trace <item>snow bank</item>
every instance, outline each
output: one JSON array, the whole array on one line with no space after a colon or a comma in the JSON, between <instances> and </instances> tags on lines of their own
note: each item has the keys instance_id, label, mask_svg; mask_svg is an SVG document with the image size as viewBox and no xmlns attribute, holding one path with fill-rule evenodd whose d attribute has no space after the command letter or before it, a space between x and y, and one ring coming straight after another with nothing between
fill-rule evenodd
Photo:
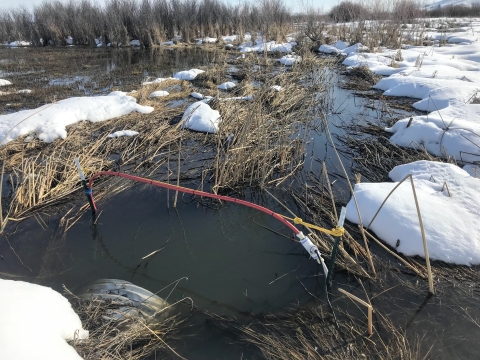
<instances>
[{"instance_id":1,"label":"snow bank","mask_svg":"<svg viewBox=\"0 0 480 360\"><path fill-rule=\"evenodd\" d=\"M67 135L66 126L85 120L93 122L103 121L122 116L130 113L134 111L144 114L149 113L153 111L153 107L139 105L134 98L121 93L108 96L82 97L76 97L62 100L52 104L48 104L36 109L19 111L15 113L4 115L0 115L0 139L4 138L3 143L11 141L20 136L26 135L35 132L40 140L47 142L51 142L58 138L66 138Z\"/></svg>"},{"instance_id":2,"label":"snow bank","mask_svg":"<svg viewBox=\"0 0 480 360\"><path fill-rule=\"evenodd\" d=\"M295 63L300 63L302 59L301 56L293 55L286 55L281 58L281 59L277 60L284 65L288 66L292 66Z\"/></svg>"},{"instance_id":3,"label":"snow bank","mask_svg":"<svg viewBox=\"0 0 480 360\"><path fill-rule=\"evenodd\" d=\"M465 171L454 165L439 162L425 161L419 161L395 167L389 174L392 180L398 182L408 174L413 176L425 230L430 258L456 264L469 265L480 264L480 194L480 179L474 178ZM396 248L397 240L401 240L396 250L408 256L418 255L424 257L423 244L411 186L407 179L389 198L370 227L380 238L391 246ZM360 183L355 185L355 193L359 206L363 224L368 225L384 199L397 183ZM355 223L359 223L353 197L347 205L347 219ZM446 189L442 189L444 182L447 182L450 197Z\"/></svg>"},{"instance_id":4,"label":"snow bank","mask_svg":"<svg viewBox=\"0 0 480 360\"><path fill-rule=\"evenodd\" d=\"M218 126L221 121L220 115L218 111L214 110L207 104L201 101L192 104L187 108L183 116L182 121L184 121L182 128L187 128L195 131L211 133L216 133L218 130Z\"/></svg>"},{"instance_id":5,"label":"snow bank","mask_svg":"<svg viewBox=\"0 0 480 360\"><path fill-rule=\"evenodd\" d=\"M4 79L0 79L0 86L4 86L11 85L13 84L9 81Z\"/></svg>"},{"instance_id":6,"label":"snow bank","mask_svg":"<svg viewBox=\"0 0 480 360\"><path fill-rule=\"evenodd\" d=\"M227 82L223 83L216 87L222 90L228 90L233 88L237 86L236 85L234 82Z\"/></svg>"},{"instance_id":7,"label":"snow bank","mask_svg":"<svg viewBox=\"0 0 480 360\"><path fill-rule=\"evenodd\" d=\"M107 137L110 138L117 138L123 136L131 137L139 134L138 132L131 130L121 130L123 131L118 131L108 135Z\"/></svg>"},{"instance_id":8,"label":"snow bank","mask_svg":"<svg viewBox=\"0 0 480 360\"><path fill-rule=\"evenodd\" d=\"M65 340L82 339L88 338L88 331L82 329L82 325L80 320L73 310L68 300L58 293L49 288L20 281L0 280L0 316L2 323L0 327L0 359L29 360L33 359L44 360L77 360L81 358L73 348Z\"/></svg>"},{"instance_id":9,"label":"snow bank","mask_svg":"<svg viewBox=\"0 0 480 360\"><path fill-rule=\"evenodd\" d=\"M174 78L180 80L186 80L190 81L195 79L197 76L198 75L204 72L203 70L195 69L190 69L192 70L181 71L174 74Z\"/></svg>"},{"instance_id":10,"label":"snow bank","mask_svg":"<svg viewBox=\"0 0 480 360\"><path fill-rule=\"evenodd\" d=\"M169 92L165 91L163 91L159 90L161 91L156 91L151 93L149 96L151 98L164 97L169 95Z\"/></svg>"}]
</instances>

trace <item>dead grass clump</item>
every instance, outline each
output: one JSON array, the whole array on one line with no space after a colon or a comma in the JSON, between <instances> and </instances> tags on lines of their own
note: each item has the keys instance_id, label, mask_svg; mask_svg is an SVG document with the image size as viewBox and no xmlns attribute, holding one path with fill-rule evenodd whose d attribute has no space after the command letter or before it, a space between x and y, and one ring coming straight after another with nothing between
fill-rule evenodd
<instances>
[{"instance_id":1,"label":"dead grass clump","mask_svg":"<svg viewBox=\"0 0 480 360\"><path fill-rule=\"evenodd\" d=\"M358 66L353 68L347 72L348 77L346 81L343 82L342 87L347 89L356 90L368 90L378 82L382 77L373 73L367 66Z\"/></svg>"},{"instance_id":2,"label":"dead grass clump","mask_svg":"<svg viewBox=\"0 0 480 360\"><path fill-rule=\"evenodd\" d=\"M74 309L81 319L83 328L89 331L89 338L81 341L75 340L71 344L83 359L87 360L110 359L125 359L138 360L147 358L155 354L163 358L174 355L183 358L168 344L176 338L176 334L183 322L178 314L167 318L163 317L156 318L147 322L143 317L134 315L129 315L129 311L124 302L117 302L113 300L94 299L88 300L72 297L71 301ZM111 319L112 312L124 314L124 318L117 321Z\"/></svg>"},{"instance_id":3,"label":"dead grass clump","mask_svg":"<svg viewBox=\"0 0 480 360\"><path fill-rule=\"evenodd\" d=\"M158 107L159 102L163 102L171 100L183 99L189 96L192 90L188 81L181 81L169 79L164 81L156 83L148 84L141 87L137 92L131 93L128 95L135 97L140 104L145 105ZM149 98L150 94L156 91L160 91L161 90L168 91L169 95L165 97L155 98Z\"/></svg>"},{"instance_id":4,"label":"dead grass clump","mask_svg":"<svg viewBox=\"0 0 480 360\"><path fill-rule=\"evenodd\" d=\"M234 320L212 315L213 323L222 328L232 331L239 337L241 342L253 346L259 350L266 359L283 359L287 360L296 359L327 359L331 360L368 358L416 360L420 358L420 347L416 344L409 344L405 336L393 326L389 319L378 314L377 328L382 329L382 334L374 332L372 336L367 336L364 322L339 308L335 308L337 319L324 303L317 298L313 304L308 305L278 314L259 317L245 326Z\"/></svg>"},{"instance_id":5,"label":"dead grass clump","mask_svg":"<svg viewBox=\"0 0 480 360\"><path fill-rule=\"evenodd\" d=\"M134 113L120 118L98 123L82 122L69 127L67 139L58 139L49 145L33 137L19 138L6 144L2 149L3 176L7 179L8 188L4 189L3 204L1 222L2 232L8 221L17 221L29 216L38 210L64 203L75 196L81 196L78 191L81 187L77 171L74 164L74 158L78 157L87 177L95 172L114 168L132 171L148 175L153 173L165 162L169 147L173 150L177 149L178 143L181 133L176 129L171 127L168 122L170 118L181 114L181 110L163 108L146 115ZM113 131L128 129L140 132L136 137L126 137L114 139L106 137ZM97 199L102 197L102 188L97 186L95 195ZM123 188L118 186L118 191Z\"/></svg>"},{"instance_id":6,"label":"dead grass clump","mask_svg":"<svg viewBox=\"0 0 480 360\"><path fill-rule=\"evenodd\" d=\"M321 60L317 59L304 66L296 66L291 70L272 77L265 76L266 81L260 86L251 89L255 91L250 101L242 100L218 101L216 108L223 117L219 132L215 136L217 158L212 171L215 181L214 190L241 188L245 186L265 186L281 183L302 166L305 143L309 133L316 125L315 109L325 101L331 84L328 72L318 69L323 69ZM281 85L281 91L272 91L272 85ZM243 86L238 89L245 95L247 87Z\"/></svg>"},{"instance_id":7,"label":"dead grass clump","mask_svg":"<svg viewBox=\"0 0 480 360\"><path fill-rule=\"evenodd\" d=\"M217 64L213 67L206 70L205 72L198 75L196 77L192 82L192 85L202 88L212 89L216 89L216 87L222 83L231 80L226 76L227 64L225 63L221 64Z\"/></svg>"}]
</instances>

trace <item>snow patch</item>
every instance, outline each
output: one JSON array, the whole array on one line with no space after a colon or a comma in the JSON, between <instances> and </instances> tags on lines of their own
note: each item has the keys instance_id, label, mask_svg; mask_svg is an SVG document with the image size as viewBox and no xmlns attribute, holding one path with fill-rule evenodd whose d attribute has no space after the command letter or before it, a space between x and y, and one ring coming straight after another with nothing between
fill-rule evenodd
<instances>
[{"instance_id":1,"label":"snow patch","mask_svg":"<svg viewBox=\"0 0 480 360\"><path fill-rule=\"evenodd\" d=\"M174 74L174 78L180 80L186 80L190 81L195 79L197 76L198 75L205 72L205 71L197 69L190 69L192 70L181 71Z\"/></svg>"},{"instance_id":2,"label":"snow patch","mask_svg":"<svg viewBox=\"0 0 480 360\"><path fill-rule=\"evenodd\" d=\"M138 132L131 130L124 130L120 131L117 131L107 136L109 138L117 138L123 136L131 137L139 134Z\"/></svg>"},{"instance_id":3,"label":"snow patch","mask_svg":"<svg viewBox=\"0 0 480 360\"><path fill-rule=\"evenodd\" d=\"M19 137L35 132L40 140L47 142L51 142L58 138L65 139L67 135L66 126L85 120L93 122L103 121L122 116L130 113L134 111L144 114L154 111L153 107L139 105L133 97L127 96L122 93L115 93L108 96L82 97L76 97L62 100L52 104L48 104L36 109L19 111L11 114L4 115L0 115L0 139L4 139L3 144L7 143Z\"/></svg>"},{"instance_id":4,"label":"snow patch","mask_svg":"<svg viewBox=\"0 0 480 360\"><path fill-rule=\"evenodd\" d=\"M192 97L200 100L204 99L204 95L200 93L196 92L193 92L189 95L192 96Z\"/></svg>"},{"instance_id":5,"label":"snow patch","mask_svg":"<svg viewBox=\"0 0 480 360\"><path fill-rule=\"evenodd\" d=\"M4 79L0 79L0 86L4 86L11 85L13 84L9 81Z\"/></svg>"},{"instance_id":6,"label":"snow patch","mask_svg":"<svg viewBox=\"0 0 480 360\"><path fill-rule=\"evenodd\" d=\"M209 105L202 101L200 101L192 104L187 108L182 118L183 123L181 128L187 128L195 131L211 133L216 133L218 130L218 126L221 121L220 115L218 111L212 109Z\"/></svg>"},{"instance_id":7,"label":"snow patch","mask_svg":"<svg viewBox=\"0 0 480 360\"><path fill-rule=\"evenodd\" d=\"M222 90L228 90L233 88L237 86L236 85L234 82L227 82L223 83L216 87Z\"/></svg>"},{"instance_id":8,"label":"snow patch","mask_svg":"<svg viewBox=\"0 0 480 360\"><path fill-rule=\"evenodd\" d=\"M82 324L77 314L73 310L68 300L58 293L50 288L25 282L0 279L0 316L2 323L0 330L0 359L28 360L33 359L70 360L77 360L82 359L77 353L66 341L76 339L88 339L88 331L82 329Z\"/></svg>"},{"instance_id":9,"label":"snow patch","mask_svg":"<svg viewBox=\"0 0 480 360\"><path fill-rule=\"evenodd\" d=\"M289 66L291 66L296 63L300 63L302 59L301 56L295 55L286 55L281 58L281 59L277 60L284 65Z\"/></svg>"},{"instance_id":10,"label":"snow patch","mask_svg":"<svg viewBox=\"0 0 480 360\"><path fill-rule=\"evenodd\" d=\"M174 78L170 77L171 78L156 78L155 80L143 82L142 85L144 85L157 84L165 81L170 80L178 81L179 79Z\"/></svg>"},{"instance_id":11,"label":"snow patch","mask_svg":"<svg viewBox=\"0 0 480 360\"><path fill-rule=\"evenodd\" d=\"M259 52L257 53L266 52L274 52L291 53L293 50L293 46L298 45L294 41L286 43L276 43L276 41L265 42L261 37L258 37L255 44L252 42L247 42L239 46L240 51L244 53L253 52Z\"/></svg>"},{"instance_id":12,"label":"snow patch","mask_svg":"<svg viewBox=\"0 0 480 360\"><path fill-rule=\"evenodd\" d=\"M31 42L21 41L14 41L10 43L8 43L8 46L12 47L16 47L29 46L31 45Z\"/></svg>"},{"instance_id":13,"label":"snow patch","mask_svg":"<svg viewBox=\"0 0 480 360\"><path fill-rule=\"evenodd\" d=\"M169 92L165 91L154 91L156 92L152 92L149 96L151 98L164 97L169 95Z\"/></svg>"}]
</instances>

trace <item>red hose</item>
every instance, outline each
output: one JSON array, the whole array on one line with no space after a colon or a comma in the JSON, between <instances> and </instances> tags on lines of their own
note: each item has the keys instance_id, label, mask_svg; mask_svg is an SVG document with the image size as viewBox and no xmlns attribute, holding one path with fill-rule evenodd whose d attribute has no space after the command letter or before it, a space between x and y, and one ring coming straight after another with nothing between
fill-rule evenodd
<instances>
[{"instance_id":1,"label":"red hose","mask_svg":"<svg viewBox=\"0 0 480 360\"><path fill-rule=\"evenodd\" d=\"M104 171L93 174L89 181L89 188L92 189L93 181L96 178L103 175L117 176L136 181L145 183L164 188L172 190L199 196L217 199L226 201L246 206L263 212L275 218L284 224L296 234L301 233L295 226L278 214L262 206L246 201L226 196L218 195L196 190L169 184L162 182L118 172Z\"/></svg>"}]
</instances>

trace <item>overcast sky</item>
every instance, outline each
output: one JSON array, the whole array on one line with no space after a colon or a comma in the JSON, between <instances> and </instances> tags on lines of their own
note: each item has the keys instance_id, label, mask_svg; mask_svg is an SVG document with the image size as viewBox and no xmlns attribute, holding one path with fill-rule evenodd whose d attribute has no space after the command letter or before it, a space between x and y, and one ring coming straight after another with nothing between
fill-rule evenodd
<instances>
[{"instance_id":1,"label":"overcast sky","mask_svg":"<svg viewBox=\"0 0 480 360\"><path fill-rule=\"evenodd\" d=\"M35 5L41 4L44 0L0 0L0 9L6 9L24 6L30 9ZM303 0L303 3L314 4L318 8L325 10L328 10L332 6L340 2L340 0ZM302 0L284 0L286 5L295 11L302 10ZM231 4L241 3L245 1L242 0L222 0ZM106 0L95 0L95 3L99 4L103 4ZM69 1L67 0L60 0L63 1Z\"/></svg>"}]
</instances>

